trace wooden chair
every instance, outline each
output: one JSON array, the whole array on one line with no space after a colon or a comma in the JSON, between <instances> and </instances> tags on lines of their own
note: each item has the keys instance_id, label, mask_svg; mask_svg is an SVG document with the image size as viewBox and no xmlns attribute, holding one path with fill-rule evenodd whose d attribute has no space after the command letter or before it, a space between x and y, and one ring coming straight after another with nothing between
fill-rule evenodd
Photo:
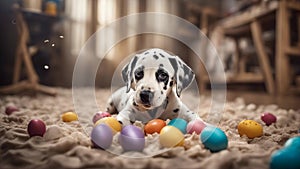
<instances>
[{"instance_id":1,"label":"wooden chair","mask_svg":"<svg viewBox=\"0 0 300 169\"><path fill-rule=\"evenodd\" d=\"M258 82L264 82L268 93L281 95L298 91L300 91L300 87L292 86L292 72L290 60L290 57L300 56L300 4L299 0L282 0L278 1L271 1L271 3L258 6L253 12L246 11L223 19L224 20L219 21L218 26L222 27L226 35L231 37L235 40L237 48L238 61L235 63L238 71L235 76L228 78L227 82L247 83ZM245 59L240 53L237 43L239 38L243 36L250 36L252 39L255 46L262 75L245 73ZM275 31L276 44L275 45L275 80L272 74L272 67L270 64L270 56L266 53L264 42L262 38L262 29L266 20L273 20L277 24L273 28ZM292 46L291 42L290 19L292 10L297 12L298 35L298 41L297 45ZM200 68L201 75L202 79L199 84L200 88L209 82L204 69ZM295 78L300 84L300 78L299 76ZM267 8L266 5L270 5Z\"/></svg>"},{"instance_id":2,"label":"wooden chair","mask_svg":"<svg viewBox=\"0 0 300 169\"><path fill-rule=\"evenodd\" d=\"M281 0L279 3L277 12L276 39L276 76L277 90L280 95L290 93L288 92L300 91L300 87L292 86L291 69L290 57L295 56L293 57L300 56L300 2L295 0ZM290 21L291 11L297 11L298 33L298 45L292 46L291 42ZM296 77L296 80L300 78Z\"/></svg>"},{"instance_id":3,"label":"wooden chair","mask_svg":"<svg viewBox=\"0 0 300 169\"><path fill-rule=\"evenodd\" d=\"M23 17L22 12L19 6L15 6L14 9L16 20L16 24L18 33L20 38L18 44L16 52L16 58L14 68L13 80L13 84L3 87L0 88L0 93L6 94L17 93L26 90L31 90L36 92L40 92L51 95L56 95L56 91L53 88L49 87L39 84L39 78L35 70L34 69L30 54L27 45L27 43L29 39L29 35L28 26L24 18ZM27 76L28 80L19 81L20 79L20 74L22 70L22 62L24 62L25 69L28 77Z\"/></svg>"}]
</instances>

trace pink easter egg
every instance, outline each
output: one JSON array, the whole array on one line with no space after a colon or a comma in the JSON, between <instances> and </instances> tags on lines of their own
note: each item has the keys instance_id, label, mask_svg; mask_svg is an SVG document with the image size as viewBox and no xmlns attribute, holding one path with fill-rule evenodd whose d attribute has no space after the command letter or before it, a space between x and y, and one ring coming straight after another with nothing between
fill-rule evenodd
<instances>
[{"instance_id":1,"label":"pink easter egg","mask_svg":"<svg viewBox=\"0 0 300 169\"><path fill-rule=\"evenodd\" d=\"M196 134L200 134L201 132L206 126L202 120L198 119L193 121L192 121L188 123L187 127L186 131L187 129L187 133L192 134L194 131Z\"/></svg>"}]
</instances>

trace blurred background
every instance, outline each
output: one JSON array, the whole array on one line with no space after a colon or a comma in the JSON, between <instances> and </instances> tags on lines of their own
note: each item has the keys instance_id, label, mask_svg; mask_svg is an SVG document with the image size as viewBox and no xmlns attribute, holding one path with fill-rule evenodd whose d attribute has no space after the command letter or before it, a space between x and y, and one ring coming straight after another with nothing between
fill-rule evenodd
<instances>
[{"instance_id":1,"label":"blurred background","mask_svg":"<svg viewBox=\"0 0 300 169\"><path fill-rule=\"evenodd\" d=\"M68 88L72 86L72 75L75 62L81 49L90 36L102 27L124 16L144 12L162 12L178 16L190 22L196 26L209 38L216 48L225 68L228 91L228 99L239 97L245 98L247 102L262 104L274 103L284 107L293 108L299 108L300 69L299 65L300 45L300 4L299 0L168 0L0 0L0 21L1 25L0 38L0 85L4 87L21 80L28 79L32 71L26 69L26 61L31 65L38 78L38 82L46 86L63 87ZM97 72L96 86L100 88L109 88L115 70L123 59L141 50L152 47L156 47L171 51L182 58L187 64L191 66L196 74L197 83L201 94L209 94L210 82L203 64L191 50L184 44L174 39L160 35L144 34L128 38L120 42L107 53ZM204 61L207 69L215 69L214 65L216 57L207 55ZM115 32L109 32L104 36L108 42L116 39ZM93 64L93 57L97 57L97 50L93 56L87 56L86 65ZM97 49L105 48L106 43L98 43ZM20 64L19 58L24 58L24 52L28 59ZM178 34L184 34L188 36L189 32L178 31ZM206 46L199 44L199 48L206 50Z\"/></svg>"}]
</instances>

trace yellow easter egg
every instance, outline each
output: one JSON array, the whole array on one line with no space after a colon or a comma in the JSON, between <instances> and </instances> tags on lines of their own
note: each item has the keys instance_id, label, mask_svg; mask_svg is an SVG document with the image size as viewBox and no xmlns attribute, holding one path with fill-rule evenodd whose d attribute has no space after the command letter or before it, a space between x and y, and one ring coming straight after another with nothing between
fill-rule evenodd
<instances>
[{"instance_id":1,"label":"yellow easter egg","mask_svg":"<svg viewBox=\"0 0 300 169\"><path fill-rule=\"evenodd\" d=\"M77 121L78 119L78 117L76 113L72 112L65 112L67 113L63 113L62 116L62 120L65 122Z\"/></svg>"},{"instance_id":2,"label":"yellow easter egg","mask_svg":"<svg viewBox=\"0 0 300 169\"><path fill-rule=\"evenodd\" d=\"M245 135L249 138L252 139L256 137L259 137L263 135L263 128L260 124L255 121L251 120L245 120L241 121L238 125L238 132L240 135L241 136Z\"/></svg>"},{"instance_id":3,"label":"yellow easter egg","mask_svg":"<svg viewBox=\"0 0 300 169\"><path fill-rule=\"evenodd\" d=\"M96 127L98 124L103 124L103 123L108 125L109 127L113 129L114 134L117 132L121 131L122 127L120 123L113 117L104 117L106 118L99 119L95 124Z\"/></svg>"},{"instance_id":4,"label":"yellow easter egg","mask_svg":"<svg viewBox=\"0 0 300 169\"><path fill-rule=\"evenodd\" d=\"M184 143L184 136L182 132L180 130L173 126L164 126L160 132L159 139L162 146L169 148L177 146L182 146Z\"/></svg>"}]
</instances>

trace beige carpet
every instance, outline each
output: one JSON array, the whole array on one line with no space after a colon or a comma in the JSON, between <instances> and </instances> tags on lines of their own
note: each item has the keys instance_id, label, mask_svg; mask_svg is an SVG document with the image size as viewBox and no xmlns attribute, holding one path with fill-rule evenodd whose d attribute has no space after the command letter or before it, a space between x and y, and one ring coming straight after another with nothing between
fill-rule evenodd
<instances>
[{"instance_id":1,"label":"beige carpet","mask_svg":"<svg viewBox=\"0 0 300 169\"><path fill-rule=\"evenodd\" d=\"M158 168L198 168L221 169L259 169L268 168L271 153L282 146L286 140L294 136L299 135L300 123L300 114L298 110L288 110L282 109L275 105L245 105L242 98L238 98L233 102L227 103L220 122L218 126L224 130L229 140L229 144L228 149L217 153L212 153L204 148L197 135L186 135L185 146L173 148L167 151L153 157L137 158L129 158L125 156L142 156L153 153L153 151L159 150L157 142L153 141L157 136L147 138L148 143L143 153L124 153L120 156L103 150L91 148L91 142L88 134L92 126L92 115L96 112L88 112L92 109L85 103L87 113L83 115L79 114L80 122L76 122L66 123L62 122L60 117L63 112L73 110L72 93L70 89L57 89L59 94L55 97L47 96L38 94L34 96L24 95L0 96L0 153L1 157L0 162L0 168L23 168L21 169L34 168L42 169L51 168ZM250 119L255 120L263 125L264 133L263 137L252 139L248 139L244 137L240 137L237 131L237 124L243 119ZM47 131L44 137L34 137L30 138L27 133L27 123L34 118L38 118L44 120L47 126ZM277 116L277 124L266 127L260 119L260 114L266 110ZM204 120L208 117L210 101L207 97L201 96L201 103L198 112ZM97 99L100 110L104 110L106 101L110 92L107 90L97 90ZM15 104L20 110L9 116L5 114L5 107L10 104ZM110 150L119 153L123 153L118 145L114 144ZM196 102L198 99L191 96L190 101ZM152 144L149 144L152 139Z\"/></svg>"}]
</instances>

